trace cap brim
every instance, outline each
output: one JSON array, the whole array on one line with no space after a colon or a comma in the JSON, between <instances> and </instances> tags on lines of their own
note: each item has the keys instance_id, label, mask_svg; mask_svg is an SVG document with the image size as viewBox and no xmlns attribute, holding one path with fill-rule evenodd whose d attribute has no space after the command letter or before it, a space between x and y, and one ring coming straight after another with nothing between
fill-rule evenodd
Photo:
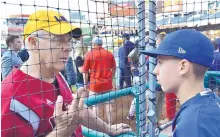
<instances>
[{"instance_id":1,"label":"cap brim","mask_svg":"<svg viewBox=\"0 0 220 137\"><path fill-rule=\"evenodd\" d=\"M163 55L168 56L168 55L159 51L155 49L153 50L143 50L139 52L142 54L147 55L152 57L156 57L155 58L159 55Z\"/></svg>"},{"instance_id":2,"label":"cap brim","mask_svg":"<svg viewBox=\"0 0 220 137\"><path fill-rule=\"evenodd\" d=\"M44 28L42 29L56 35L61 35L65 34L70 33L73 38L80 38L82 35L82 30L78 27L75 26L68 23L64 23L66 22L62 23L48 27L46 28Z\"/></svg>"}]
</instances>

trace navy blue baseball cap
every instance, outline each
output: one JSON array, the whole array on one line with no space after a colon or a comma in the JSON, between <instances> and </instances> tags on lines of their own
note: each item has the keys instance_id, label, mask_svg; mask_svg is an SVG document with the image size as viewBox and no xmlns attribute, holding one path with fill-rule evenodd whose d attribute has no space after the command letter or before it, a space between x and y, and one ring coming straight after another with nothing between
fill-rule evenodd
<instances>
[{"instance_id":1,"label":"navy blue baseball cap","mask_svg":"<svg viewBox=\"0 0 220 137\"><path fill-rule=\"evenodd\" d=\"M125 33L121 36L124 38L130 38L130 35L127 33Z\"/></svg>"},{"instance_id":2,"label":"navy blue baseball cap","mask_svg":"<svg viewBox=\"0 0 220 137\"><path fill-rule=\"evenodd\" d=\"M176 57L181 59L185 59L191 62L205 66L210 67L211 67L212 64L214 59L214 48L212 43L210 39L203 34L198 31L190 29L181 29L183 30L178 30L167 35L160 44L157 49L150 49L142 51L140 52L143 54L148 55L153 57L157 57L158 55L171 56Z\"/></svg>"}]
</instances>

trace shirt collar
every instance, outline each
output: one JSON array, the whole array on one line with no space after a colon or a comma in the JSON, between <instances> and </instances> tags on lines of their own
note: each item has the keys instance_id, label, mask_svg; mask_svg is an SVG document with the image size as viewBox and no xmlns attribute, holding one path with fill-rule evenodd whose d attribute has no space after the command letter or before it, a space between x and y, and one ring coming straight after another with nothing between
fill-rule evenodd
<instances>
[{"instance_id":1,"label":"shirt collar","mask_svg":"<svg viewBox=\"0 0 220 137\"><path fill-rule=\"evenodd\" d=\"M208 89L206 89L203 91L197 94L195 94L197 95L193 97L184 103L182 104L180 109L181 109L188 106L188 105L193 104L201 100L202 97L206 96L210 96L211 90L207 88Z\"/></svg>"},{"instance_id":2,"label":"shirt collar","mask_svg":"<svg viewBox=\"0 0 220 137\"><path fill-rule=\"evenodd\" d=\"M192 104L196 104L196 103L201 101L202 98L206 97L210 97L211 99L215 99L215 95L214 94L210 94L212 93L210 89L206 88L208 89L206 89L203 91L197 94L195 94L197 95L188 100L183 104L181 105L180 109L176 115L173 121L172 126L172 131L174 131L176 127L177 120L182 110L183 111L188 106Z\"/></svg>"},{"instance_id":3,"label":"shirt collar","mask_svg":"<svg viewBox=\"0 0 220 137\"><path fill-rule=\"evenodd\" d=\"M92 49L99 49L97 50L102 49L103 49L103 47L99 46L97 46Z\"/></svg>"},{"instance_id":4,"label":"shirt collar","mask_svg":"<svg viewBox=\"0 0 220 137\"><path fill-rule=\"evenodd\" d=\"M11 51L13 55L14 54L16 56L18 56L18 52L16 52L13 50L9 49L10 53Z\"/></svg>"}]
</instances>

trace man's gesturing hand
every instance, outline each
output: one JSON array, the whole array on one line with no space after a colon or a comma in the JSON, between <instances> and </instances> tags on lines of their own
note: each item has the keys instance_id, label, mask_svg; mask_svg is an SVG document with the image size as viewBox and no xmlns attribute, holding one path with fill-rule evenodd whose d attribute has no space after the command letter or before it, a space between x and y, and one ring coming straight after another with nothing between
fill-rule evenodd
<instances>
[{"instance_id":1,"label":"man's gesturing hand","mask_svg":"<svg viewBox=\"0 0 220 137\"><path fill-rule=\"evenodd\" d=\"M55 106L54 111L54 115L53 115L55 120L56 126L57 134L63 136L72 136L72 135L76 129L77 128L79 127L80 116L82 116L78 113L80 113L79 109L82 110L82 108L79 108L79 102L80 98L74 98L72 102L68 107L67 105L67 110L65 111L63 111L63 98L62 96L58 96Z\"/></svg>"}]
</instances>

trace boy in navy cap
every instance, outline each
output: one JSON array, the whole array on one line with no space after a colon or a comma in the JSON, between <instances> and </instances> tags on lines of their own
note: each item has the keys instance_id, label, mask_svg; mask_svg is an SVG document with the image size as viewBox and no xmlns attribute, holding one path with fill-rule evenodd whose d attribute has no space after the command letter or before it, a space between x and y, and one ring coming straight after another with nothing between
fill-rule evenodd
<instances>
[{"instance_id":1,"label":"boy in navy cap","mask_svg":"<svg viewBox=\"0 0 220 137\"><path fill-rule=\"evenodd\" d=\"M161 87L164 92L168 93L174 91L181 104L180 110L174 118L172 127L173 133L173 137L220 137L220 98L215 95L211 90L205 89L203 81L204 75L208 69L212 65L214 57L214 50L211 41L205 36L201 33L195 30L186 29L182 29L169 34L165 38L160 44L158 48L154 50L148 50L142 51L142 53L153 57L157 57L157 65L153 73L157 76L158 83L160 83Z\"/></svg>"}]
</instances>

